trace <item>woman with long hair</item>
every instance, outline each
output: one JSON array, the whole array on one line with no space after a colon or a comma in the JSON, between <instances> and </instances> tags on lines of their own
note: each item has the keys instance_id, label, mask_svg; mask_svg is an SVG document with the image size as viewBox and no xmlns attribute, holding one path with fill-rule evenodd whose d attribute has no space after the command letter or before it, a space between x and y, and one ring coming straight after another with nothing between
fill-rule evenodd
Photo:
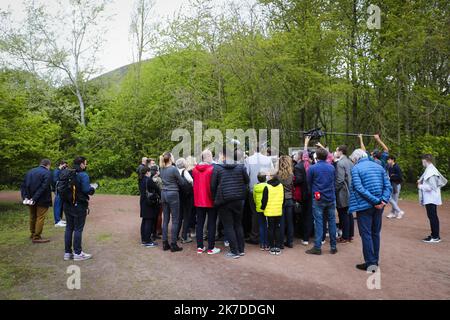
<instances>
[{"instance_id":1,"label":"woman with long hair","mask_svg":"<svg viewBox=\"0 0 450 320\"><path fill-rule=\"evenodd\" d=\"M177 245L177 237L179 221L180 207L180 198L179 194L180 188L184 183L178 169L174 165L174 158L170 152L165 152L160 158L160 175L163 184L161 196L163 211L163 250L166 251L170 249L173 252L177 252L183 249ZM170 246L168 239L168 227L170 219L172 217L171 238Z\"/></svg>"},{"instance_id":2,"label":"woman with long hair","mask_svg":"<svg viewBox=\"0 0 450 320\"><path fill-rule=\"evenodd\" d=\"M291 248L293 247L294 225L294 219L293 214L295 205L293 199L293 187L294 179L292 157L284 155L279 158L277 177L279 181L280 181L284 188L284 196L283 213L281 219L281 229L282 241L284 241L286 235L286 242L280 246L283 250L284 246Z\"/></svg>"}]
</instances>

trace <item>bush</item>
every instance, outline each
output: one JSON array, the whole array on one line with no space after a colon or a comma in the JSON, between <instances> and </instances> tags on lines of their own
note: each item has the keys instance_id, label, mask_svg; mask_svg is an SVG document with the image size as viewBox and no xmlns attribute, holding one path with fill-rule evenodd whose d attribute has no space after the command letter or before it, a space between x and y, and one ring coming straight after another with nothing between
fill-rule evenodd
<instances>
[{"instance_id":1,"label":"bush","mask_svg":"<svg viewBox=\"0 0 450 320\"><path fill-rule=\"evenodd\" d=\"M137 174L133 173L130 177L121 179L104 178L97 181L99 185L98 192L102 194L106 194L129 195L139 195L138 182Z\"/></svg>"}]
</instances>

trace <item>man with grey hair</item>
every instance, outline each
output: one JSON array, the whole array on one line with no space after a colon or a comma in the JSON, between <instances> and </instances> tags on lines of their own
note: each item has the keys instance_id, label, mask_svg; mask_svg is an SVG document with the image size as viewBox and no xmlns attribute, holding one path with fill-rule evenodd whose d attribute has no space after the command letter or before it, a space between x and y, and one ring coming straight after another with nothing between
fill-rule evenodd
<instances>
[{"instance_id":1,"label":"man with grey hair","mask_svg":"<svg viewBox=\"0 0 450 320\"><path fill-rule=\"evenodd\" d=\"M268 172L274 169L274 166L271 157L263 155L260 151L259 147L257 147L253 155L245 159L245 167L250 180L249 186L250 190L247 200L250 208L251 214L251 229L250 238L247 242L251 244L259 244L259 233L258 214L256 211L256 206L253 197L253 189L254 185L258 183L257 175L262 171Z\"/></svg>"},{"instance_id":2,"label":"man with grey hair","mask_svg":"<svg viewBox=\"0 0 450 320\"><path fill-rule=\"evenodd\" d=\"M363 270L369 270L375 272L378 267L379 260L380 240L380 236L383 210L390 198L392 188L386 173L382 167L369 159L366 152L361 149L357 149L351 154L350 158L355 164L351 171L352 178L351 182L350 193L349 213L356 212L359 232L362 240L363 249L364 263L356 265L356 268Z\"/></svg>"}]
</instances>

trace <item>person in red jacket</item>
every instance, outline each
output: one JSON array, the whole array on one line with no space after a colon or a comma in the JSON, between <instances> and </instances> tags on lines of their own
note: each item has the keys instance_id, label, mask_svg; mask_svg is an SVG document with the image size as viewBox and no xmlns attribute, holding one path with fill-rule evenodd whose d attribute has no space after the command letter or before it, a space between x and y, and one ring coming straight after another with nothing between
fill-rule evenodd
<instances>
[{"instance_id":1,"label":"person in red jacket","mask_svg":"<svg viewBox=\"0 0 450 320\"><path fill-rule=\"evenodd\" d=\"M196 165L192 172L193 180L194 206L195 206L197 223L196 228L197 248L197 253L201 254L206 251L203 242L203 230L206 217L208 217L208 248L207 253L210 255L220 253L220 249L215 247L215 238L216 230L217 212L214 207L214 201L211 192L210 184L214 166L213 165L213 158L210 150L206 150L202 152L202 161L200 164Z\"/></svg>"}]
</instances>

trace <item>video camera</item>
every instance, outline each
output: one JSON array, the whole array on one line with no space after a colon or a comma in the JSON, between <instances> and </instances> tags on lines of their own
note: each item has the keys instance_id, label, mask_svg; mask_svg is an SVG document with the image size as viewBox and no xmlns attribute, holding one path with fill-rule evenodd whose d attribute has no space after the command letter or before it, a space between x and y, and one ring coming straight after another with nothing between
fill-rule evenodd
<instances>
[{"instance_id":1,"label":"video camera","mask_svg":"<svg viewBox=\"0 0 450 320\"><path fill-rule=\"evenodd\" d=\"M307 131L304 132L304 135L307 136L311 137L311 139L315 139L319 140L321 137L325 136L325 133L320 129L322 128L317 128Z\"/></svg>"}]
</instances>

